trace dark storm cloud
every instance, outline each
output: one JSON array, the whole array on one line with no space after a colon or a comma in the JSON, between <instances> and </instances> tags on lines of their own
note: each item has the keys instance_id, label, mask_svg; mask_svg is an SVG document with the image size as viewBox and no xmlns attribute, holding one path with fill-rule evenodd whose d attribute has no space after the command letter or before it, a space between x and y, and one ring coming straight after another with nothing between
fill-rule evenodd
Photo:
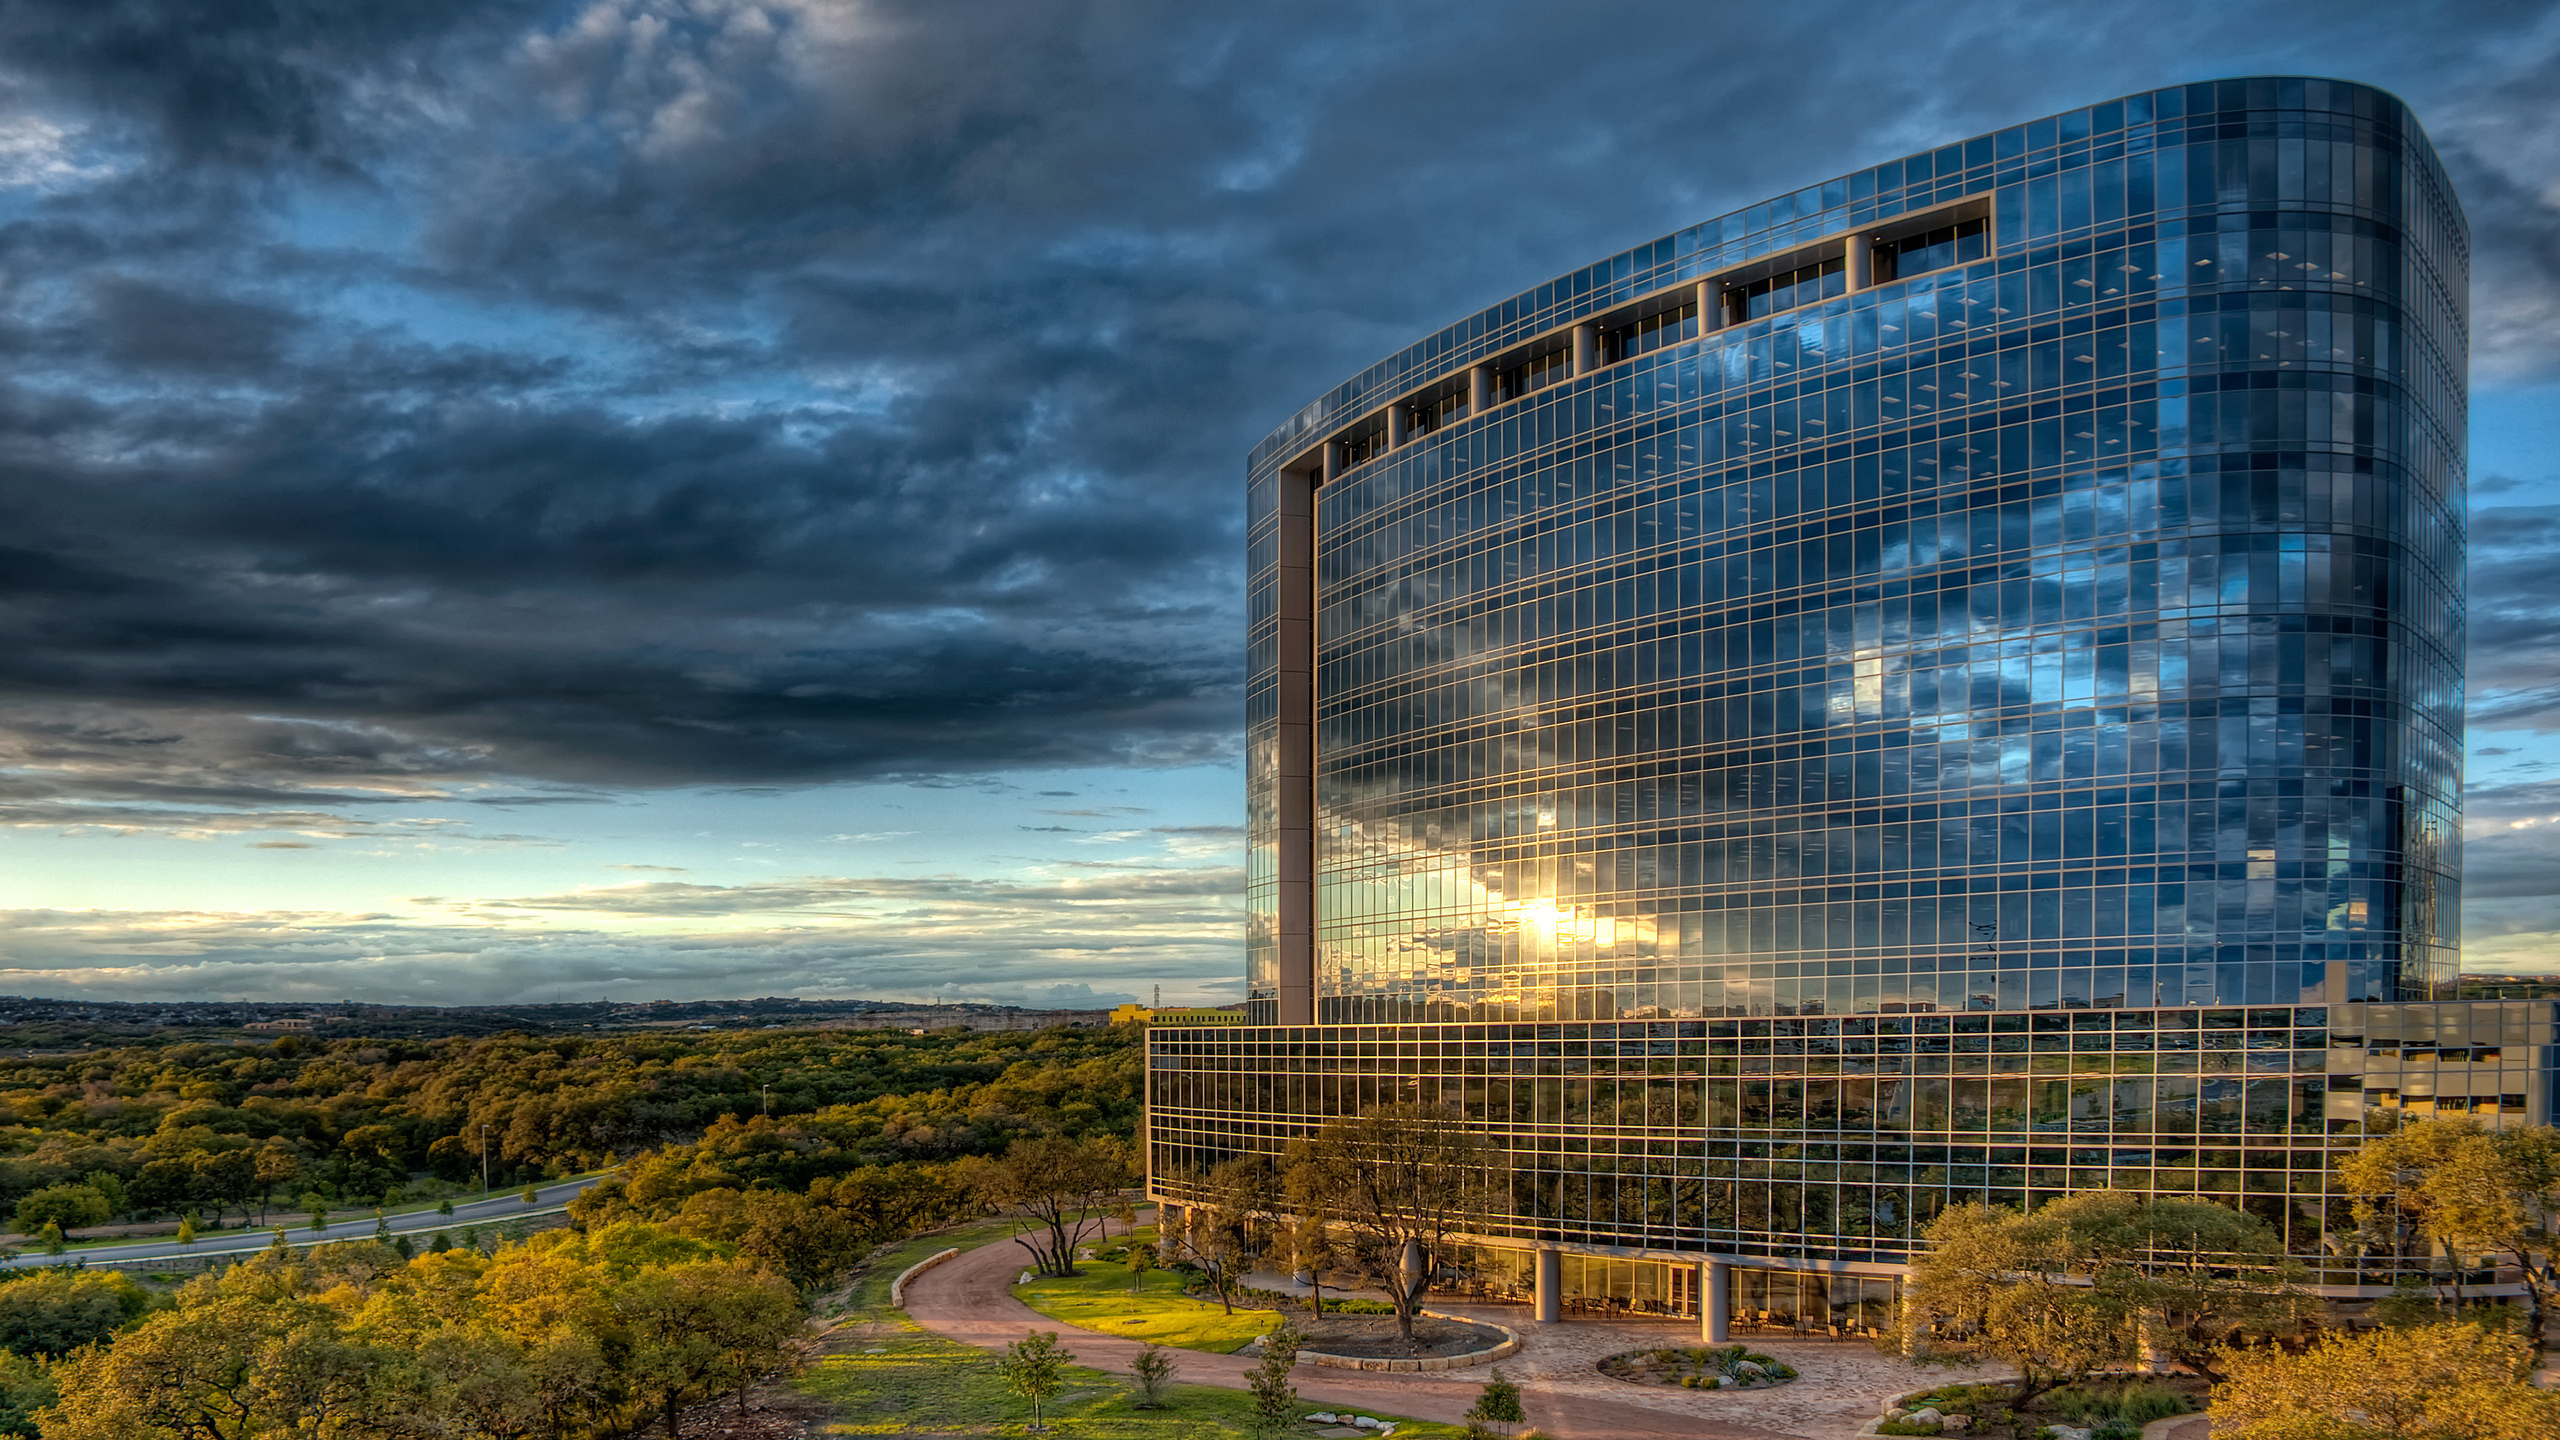
<instances>
[{"instance_id":1,"label":"dark storm cloud","mask_svg":"<svg viewBox=\"0 0 2560 1440\"><path fill-rule=\"evenodd\" d=\"M0 16L0 61L19 107L0 144L0 432L0 758L30 791L19 804L320 811L481 786L759 785L1225 756L1238 727L1240 455L1301 402L1415 333L1599 254L1850 167L2126 89L2256 68L2346 73L2399 89L2431 119L2476 206L2483 268L2527 308L2560 293L2549 236L2552 42L2546 7L2397 5L1788 7L1411 5L615 3L569 6L28 1ZM2549 369L2552 326L2483 334L2507 373Z\"/></svg>"},{"instance_id":2,"label":"dark storm cloud","mask_svg":"<svg viewBox=\"0 0 2560 1440\"><path fill-rule=\"evenodd\" d=\"M2549 728L2560 721L2560 609L2560 506L2498 505L2474 510L2471 529L2468 674L2473 724L2490 728Z\"/></svg>"}]
</instances>

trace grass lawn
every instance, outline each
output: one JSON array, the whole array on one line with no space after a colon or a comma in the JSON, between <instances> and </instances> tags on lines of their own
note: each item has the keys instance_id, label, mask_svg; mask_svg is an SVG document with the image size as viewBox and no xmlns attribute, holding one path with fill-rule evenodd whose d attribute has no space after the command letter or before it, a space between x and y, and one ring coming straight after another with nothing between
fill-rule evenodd
<instances>
[{"instance_id":1,"label":"grass lawn","mask_svg":"<svg viewBox=\"0 0 2560 1440\"><path fill-rule=\"evenodd\" d=\"M834 1435L897 1435L917 1433L1016 1434L1027 1432L1031 1406L1005 1386L990 1355L918 1330L874 1338L854 1352L823 1358L799 1381L804 1392L830 1403L841 1418L823 1429ZM1205 1386L1174 1385L1165 1410L1137 1410L1126 1380L1071 1365L1063 1391L1046 1410L1048 1425L1083 1440L1243 1440L1251 1435L1249 1397L1241 1391ZM1396 1437L1453 1437L1464 1433L1457 1427L1399 1420Z\"/></svg>"},{"instance_id":2,"label":"grass lawn","mask_svg":"<svg viewBox=\"0 0 2560 1440\"><path fill-rule=\"evenodd\" d=\"M1230 1354L1276 1327L1281 1318L1278 1311L1241 1306L1230 1316L1218 1303L1184 1296L1178 1276L1168 1271L1150 1270L1135 1283L1123 1263L1110 1259L1084 1262L1082 1275L1068 1278L1041 1277L1013 1288L1017 1297L1040 1313L1073 1325L1183 1349ZM1151 1242L1153 1231L1141 1228L1135 1238ZM1118 1244L1105 1249L1110 1256L1125 1253Z\"/></svg>"},{"instance_id":3,"label":"grass lawn","mask_svg":"<svg viewBox=\"0 0 2560 1440\"><path fill-rule=\"evenodd\" d=\"M1005 1386L992 1355L927 1332L887 1305L887 1285L905 1268L945 1248L966 1248L1012 1233L1006 1222L989 1222L907 1240L878 1254L852 1290L841 1318L867 1329L816 1362L794 1382L802 1392L831 1406L839 1418L822 1429L830 1435L1010 1435L1027 1433L1031 1406ZM1080 1366L1069 1366L1064 1389L1045 1412L1052 1432L1087 1440L1250 1440L1250 1398L1240 1390L1176 1384L1168 1395L1168 1409L1136 1410L1127 1380ZM1463 1434L1457 1426L1398 1420L1397 1437L1440 1440ZM1062 1336L1072 1351L1075 1336Z\"/></svg>"}]
</instances>

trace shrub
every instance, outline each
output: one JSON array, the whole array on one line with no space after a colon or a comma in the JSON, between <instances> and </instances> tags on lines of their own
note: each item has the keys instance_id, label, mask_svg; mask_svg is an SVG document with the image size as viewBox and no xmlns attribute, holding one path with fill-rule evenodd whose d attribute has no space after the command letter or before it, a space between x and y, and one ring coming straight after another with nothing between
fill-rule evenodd
<instances>
[{"instance_id":1,"label":"shrub","mask_svg":"<svg viewBox=\"0 0 2560 1440\"><path fill-rule=\"evenodd\" d=\"M2051 1393L2048 1402L2055 1413L2074 1426L2087 1426L2099 1420L2112 1418L2117 1412L2114 1397L2100 1393L2068 1388Z\"/></svg>"},{"instance_id":2,"label":"shrub","mask_svg":"<svg viewBox=\"0 0 2560 1440\"><path fill-rule=\"evenodd\" d=\"M1507 1424L1522 1423L1526 1418L1521 1402L1519 1387L1497 1367L1491 1371L1491 1377L1467 1415L1467 1419Z\"/></svg>"},{"instance_id":3,"label":"shrub","mask_svg":"<svg viewBox=\"0 0 2560 1440\"><path fill-rule=\"evenodd\" d=\"M2142 1383L2127 1387L2121 1396L2116 1417L2137 1429L2153 1421L2190 1412L2195 1407L2187 1397L2164 1385Z\"/></svg>"},{"instance_id":4,"label":"shrub","mask_svg":"<svg viewBox=\"0 0 2560 1440\"><path fill-rule=\"evenodd\" d=\"M68 1230L103 1224L111 1213L109 1202L96 1188L84 1183L67 1183L47 1186L33 1191L19 1201L14 1216L20 1234L35 1234L49 1223Z\"/></svg>"},{"instance_id":5,"label":"shrub","mask_svg":"<svg viewBox=\"0 0 2560 1440\"><path fill-rule=\"evenodd\" d=\"M1885 1420L1878 1423L1876 1433L1881 1435L1904 1436L1936 1436L1942 1433L1942 1428L1937 1422L1915 1422L1907 1420Z\"/></svg>"},{"instance_id":6,"label":"shrub","mask_svg":"<svg viewBox=\"0 0 2560 1440\"><path fill-rule=\"evenodd\" d=\"M127 1276L118 1273L50 1268L31 1272L0 1285L0 1348L16 1354L52 1359L89 1344L106 1341L127 1324L151 1311L151 1294Z\"/></svg>"},{"instance_id":7,"label":"shrub","mask_svg":"<svg viewBox=\"0 0 2560 1440\"><path fill-rule=\"evenodd\" d=\"M1280 1435L1292 1428L1298 1396L1294 1387L1288 1384L1304 1334L1285 1321L1262 1338L1263 1358L1247 1376L1252 1403L1251 1428L1257 1436Z\"/></svg>"},{"instance_id":8,"label":"shrub","mask_svg":"<svg viewBox=\"0 0 2560 1440\"><path fill-rule=\"evenodd\" d=\"M1131 1373L1137 1385L1139 1397L1135 1407L1142 1409L1163 1409L1165 1392L1169 1387L1178 1368L1177 1364L1164 1347L1152 1342L1131 1362Z\"/></svg>"},{"instance_id":9,"label":"shrub","mask_svg":"<svg viewBox=\"0 0 2560 1440\"><path fill-rule=\"evenodd\" d=\"M2187 1413L2193 1407L2184 1396L2164 1385L2152 1382L2136 1382L2113 1388L2068 1388L2053 1392L2048 1399L2053 1411L2072 1425L2085 1427L2116 1420L2126 1420L2136 1429L2154 1420Z\"/></svg>"},{"instance_id":10,"label":"shrub","mask_svg":"<svg viewBox=\"0 0 2560 1440\"><path fill-rule=\"evenodd\" d=\"M998 1369L1010 1388L1033 1404L1032 1431L1041 1431L1044 1405L1063 1388L1063 1370L1075 1357L1060 1344L1057 1333L1034 1331L1008 1346L998 1359Z\"/></svg>"}]
</instances>

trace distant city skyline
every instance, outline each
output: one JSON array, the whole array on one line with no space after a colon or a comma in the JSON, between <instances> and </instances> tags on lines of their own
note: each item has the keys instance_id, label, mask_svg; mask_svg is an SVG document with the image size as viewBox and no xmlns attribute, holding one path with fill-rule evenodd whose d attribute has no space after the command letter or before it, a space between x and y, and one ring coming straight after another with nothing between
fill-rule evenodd
<instances>
[{"instance_id":1,"label":"distant city skyline","mask_svg":"<svg viewBox=\"0 0 2560 1440\"><path fill-rule=\"evenodd\" d=\"M2560 970L2560 414L2560 11L2549 5L2180 4L2052 18L2009 3L1725 10L1631 2L1562 25L1535 7L922 6L912 0L262 7L31 0L0 22L0 340L13 360L0 396L0 991L146 1000L235 997L432 1003L788 992L1088 1007L1243 999L1245 575L1233 460L1305 397L1494 295L1820 175L2087 100L2220 73L2328 73L2390 89L2423 114L2470 212L2482 306L2472 390L2472 636L2464 967Z\"/></svg>"}]
</instances>

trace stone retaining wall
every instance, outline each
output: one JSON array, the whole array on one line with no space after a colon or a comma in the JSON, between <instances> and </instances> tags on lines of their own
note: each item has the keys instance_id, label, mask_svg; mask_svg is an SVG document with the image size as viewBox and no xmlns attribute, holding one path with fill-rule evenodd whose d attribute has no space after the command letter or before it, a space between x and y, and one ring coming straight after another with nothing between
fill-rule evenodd
<instances>
[{"instance_id":1,"label":"stone retaining wall","mask_svg":"<svg viewBox=\"0 0 2560 1440\"><path fill-rule=\"evenodd\" d=\"M953 1259L962 1252L956 1248L950 1248L929 1256L904 1270L891 1283L889 1297L892 1308L903 1308L906 1287L912 1280L925 1271Z\"/></svg>"},{"instance_id":2,"label":"stone retaining wall","mask_svg":"<svg viewBox=\"0 0 2560 1440\"><path fill-rule=\"evenodd\" d=\"M1341 1356L1302 1348L1297 1355L1301 1361L1327 1367L1369 1371L1412 1373L1456 1370L1498 1362L1518 1352L1523 1342L1518 1332L1494 1322L1423 1310L1417 1313L1424 1317L1495 1329L1504 1337L1500 1343L1477 1351L1442 1357L1394 1358Z\"/></svg>"}]
</instances>

